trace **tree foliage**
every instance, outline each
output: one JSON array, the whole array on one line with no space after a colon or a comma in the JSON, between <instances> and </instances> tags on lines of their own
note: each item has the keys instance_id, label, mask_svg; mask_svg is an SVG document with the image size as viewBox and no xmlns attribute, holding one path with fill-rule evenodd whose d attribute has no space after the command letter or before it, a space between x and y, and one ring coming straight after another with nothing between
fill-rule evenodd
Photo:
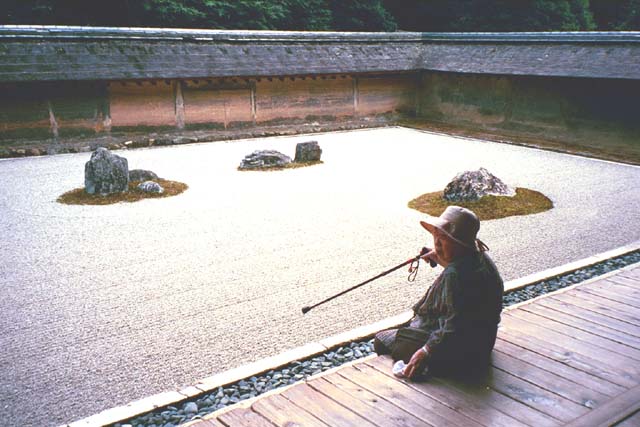
<instances>
[{"instance_id":1,"label":"tree foliage","mask_svg":"<svg viewBox=\"0 0 640 427\"><path fill-rule=\"evenodd\" d=\"M357 0L349 1L325 0L113 0L109 2L94 0L4 0L7 4L0 24L39 24L166 27L267 30L325 30L338 29L348 31L388 31L396 29L394 20L384 8L381 0Z\"/></svg>"},{"instance_id":2,"label":"tree foliage","mask_svg":"<svg viewBox=\"0 0 640 427\"><path fill-rule=\"evenodd\" d=\"M604 30L640 30L640 0L110 0L2 0L3 5L0 24L47 24L103 26L131 26L270 30L393 31L399 29L413 31L563 31Z\"/></svg>"},{"instance_id":3,"label":"tree foliage","mask_svg":"<svg viewBox=\"0 0 640 427\"><path fill-rule=\"evenodd\" d=\"M593 18L589 9L589 0L386 0L385 5L395 17L401 29L413 31L574 31L594 29Z\"/></svg>"},{"instance_id":4,"label":"tree foliage","mask_svg":"<svg viewBox=\"0 0 640 427\"><path fill-rule=\"evenodd\" d=\"M640 30L640 0L591 0L591 6L597 26L598 30L611 31Z\"/></svg>"}]
</instances>

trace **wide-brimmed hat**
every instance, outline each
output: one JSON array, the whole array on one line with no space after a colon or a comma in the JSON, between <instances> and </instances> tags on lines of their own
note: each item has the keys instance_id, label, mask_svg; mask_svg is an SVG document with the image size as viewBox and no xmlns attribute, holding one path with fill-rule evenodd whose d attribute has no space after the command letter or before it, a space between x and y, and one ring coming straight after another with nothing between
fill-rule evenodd
<instances>
[{"instance_id":1,"label":"wide-brimmed hat","mask_svg":"<svg viewBox=\"0 0 640 427\"><path fill-rule=\"evenodd\" d=\"M448 206L445 210L439 217L429 216L424 220L419 223L432 234L436 228L452 240L461 245L474 250L478 251L477 236L480 226L480 222L475 213L468 209L457 206Z\"/></svg>"}]
</instances>

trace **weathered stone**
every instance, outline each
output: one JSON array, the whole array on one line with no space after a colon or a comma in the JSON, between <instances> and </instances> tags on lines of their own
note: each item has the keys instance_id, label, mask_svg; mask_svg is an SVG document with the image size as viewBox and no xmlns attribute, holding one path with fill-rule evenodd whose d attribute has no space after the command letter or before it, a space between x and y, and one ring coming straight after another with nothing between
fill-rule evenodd
<instances>
[{"instance_id":1,"label":"weathered stone","mask_svg":"<svg viewBox=\"0 0 640 427\"><path fill-rule=\"evenodd\" d=\"M194 137L179 137L172 140L173 144L177 145L193 143L198 142L198 139Z\"/></svg>"},{"instance_id":2,"label":"weathered stone","mask_svg":"<svg viewBox=\"0 0 640 427\"><path fill-rule=\"evenodd\" d=\"M291 158L275 150L261 150L259 151L255 151L244 158L238 168L243 169L273 168L286 166L287 164L291 163Z\"/></svg>"},{"instance_id":3,"label":"weathered stone","mask_svg":"<svg viewBox=\"0 0 640 427\"><path fill-rule=\"evenodd\" d=\"M147 181L156 179L160 178L153 172L148 170L137 169L129 171L129 182Z\"/></svg>"},{"instance_id":4,"label":"weathered stone","mask_svg":"<svg viewBox=\"0 0 640 427\"><path fill-rule=\"evenodd\" d=\"M443 196L445 200L456 202L477 200L487 195L511 196L515 195L515 190L507 185L483 167L476 171L466 171L459 174L445 187Z\"/></svg>"},{"instance_id":5,"label":"weathered stone","mask_svg":"<svg viewBox=\"0 0 640 427\"><path fill-rule=\"evenodd\" d=\"M317 142L315 141L311 141L309 142L299 143L296 145L295 162L306 162L319 161L321 157L322 151Z\"/></svg>"},{"instance_id":6,"label":"weathered stone","mask_svg":"<svg viewBox=\"0 0 640 427\"><path fill-rule=\"evenodd\" d=\"M172 145L174 144L173 140L169 138L157 138L156 140L155 138L153 145L159 146L163 146Z\"/></svg>"},{"instance_id":7,"label":"weathered stone","mask_svg":"<svg viewBox=\"0 0 640 427\"><path fill-rule=\"evenodd\" d=\"M164 192L164 188L159 184L153 181L146 181L141 183L137 186L138 190L148 193L154 193L161 194Z\"/></svg>"},{"instance_id":8,"label":"weathered stone","mask_svg":"<svg viewBox=\"0 0 640 427\"><path fill-rule=\"evenodd\" d=\"M120 192L126 192L128 188L128 161L124 158L111 153L108 149L102 147L97 149L92 153L91 158L85 165L85 191L89 194L100 194L105 195Z\"/></svg>"},{"instance_id":9,"label":"weathered stone","mask_svg":"<svg viewBox=\"0 0 640 427\"><path fill-rule=\"evenodd\" d=\"M185 404L183 409L186 414L194 414L198 412L198 407L196 403L192 402L189 402Z\"/></svg>"}]
</instances>

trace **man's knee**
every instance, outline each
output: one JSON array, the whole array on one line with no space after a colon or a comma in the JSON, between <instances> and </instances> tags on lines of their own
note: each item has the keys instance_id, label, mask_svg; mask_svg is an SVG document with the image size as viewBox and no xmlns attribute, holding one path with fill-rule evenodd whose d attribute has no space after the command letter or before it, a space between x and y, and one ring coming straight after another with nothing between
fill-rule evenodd
<instances>
[{"instance_id":1,"label":"man's knee","mask_svg":"<svg viewBox=\"0 0 640 427\"><path fill-rule=\"evenodd\" d=\"M392 329L378 332L375 336L374 341L374 349L376 353L380 355L387 354L391 354L397 331L398 330Z\"/></svg>"}]
</instances>

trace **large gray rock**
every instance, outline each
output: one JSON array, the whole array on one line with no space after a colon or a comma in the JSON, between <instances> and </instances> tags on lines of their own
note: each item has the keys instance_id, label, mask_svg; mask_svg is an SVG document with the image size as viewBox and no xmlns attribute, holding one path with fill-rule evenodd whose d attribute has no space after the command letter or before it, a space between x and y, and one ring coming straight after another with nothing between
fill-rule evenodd
<instances>
[{"instance_id":1,"label":"large gray rock","mask_svg":"<svg viewBox=\"0 0 640 427\"><path fill-rule=\"evenodd\" d=\"M317 142L315 141L299 143L296 146L296 151L294 161L297 162L305 162L320 161L322 151Z\"/></svg>"},{"instance_id":2,"label":"large gray rock","mask_svg":"<svg viewBox=\"0 0 640 427\"><path fill-rule=\"evenodd\" d=\"M515 190L507 185L483 167L476 171L466 171L459 174L445 187L443 196L446 200L456 202L477 200L486 195L490 195L511 196L515 195Z\"/></svg>"},{"instance_id":3,"label":"large gray rock","mask_svg":"<svg viewBox=\"0 0 640 427\"><path fill-rule=\"evenodd\" d=\"M259 150L247 155L242 161L239 167L241 169L249 169L268 168L283 167L290 163L291 163L291 158L275 150Z\"/></svg>"},{"instance_id":4,"label":"large gray rock","mask_svg":"<svg viewBox=\"0 0 640 427\"><path fill-rule=\"evenodd\" d=\"M151 171L139 169L129 170L129 181L132 182L147 181L151 180L158 179L158 175Z\"/></svg>"},{"instance_id":5,"label":"large gray rock","mask_svg":"<svg viewBox=\"0 0 640 427\"><path fill-rule=\"evenodd\" d=\"M127 159L116 155L112 153L106 148L100 147L93 152L90 159L85 165L85 191L89 194L99 194L104 195L121 192L126 192L128 189L129 176Z\"/></svg>"}]
</instances>

